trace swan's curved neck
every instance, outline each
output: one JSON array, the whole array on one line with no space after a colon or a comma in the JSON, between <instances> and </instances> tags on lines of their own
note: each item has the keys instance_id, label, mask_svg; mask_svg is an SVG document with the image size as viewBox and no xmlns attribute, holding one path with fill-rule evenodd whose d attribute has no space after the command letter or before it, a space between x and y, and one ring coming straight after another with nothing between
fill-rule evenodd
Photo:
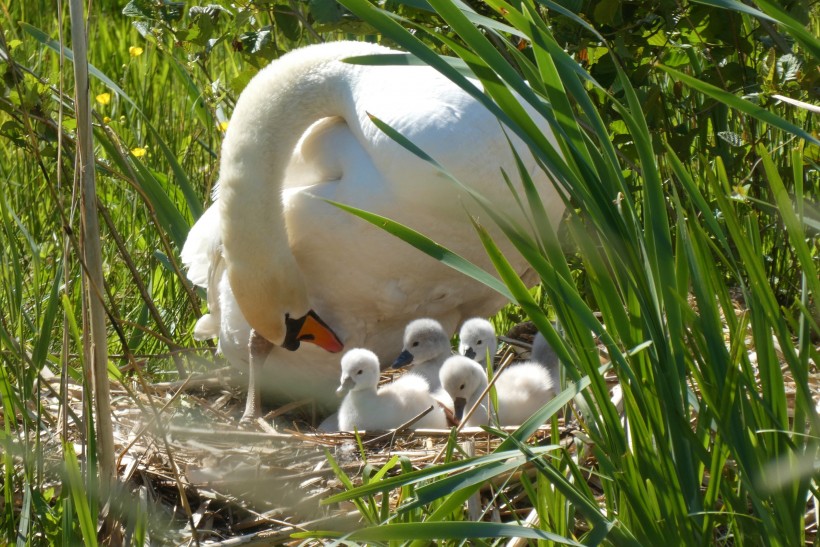
<instances>
[{"instance_id":1,"label":"swan's curved neck","mask_svg":"<svg viewBox=\"0 0 820 547\"><path fill-rule=\"evenodd\" d=\"M232 116L222 149L218 200L221 205L222 236L230 283L239 306L251 326L271 342L281 345L285 333L284 314L299 318L309 310L307 289L289 245L283 210L282 193L285 171L299 138L312 123L324 117L341 116L350 122L356 115L352 91L359 68L337 60L351 55L373 53L373 45L349 44L335 49L322 46L304 48L284 56L259 73L244 90Z\"/></svg>"}]
</instances>

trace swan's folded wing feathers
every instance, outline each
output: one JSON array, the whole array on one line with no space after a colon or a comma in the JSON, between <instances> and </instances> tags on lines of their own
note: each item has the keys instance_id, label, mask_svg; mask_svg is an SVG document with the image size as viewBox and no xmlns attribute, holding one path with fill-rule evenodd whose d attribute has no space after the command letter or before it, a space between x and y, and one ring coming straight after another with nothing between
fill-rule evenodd
<instances>
[{"instance_id":1,"label":"swan's folded wing feathers","mask_svg":"<svg viewBox=\"0 0 820 547\"><path fill-rule=\"evenodd\" d=\"M221 257L220 219L218 207L212 206L206 210L196 223L192 226L180 254L183 265L187 268L187 278L196 285L208 289L214 257L217 253Z\"/></svg>"}]
</instances>

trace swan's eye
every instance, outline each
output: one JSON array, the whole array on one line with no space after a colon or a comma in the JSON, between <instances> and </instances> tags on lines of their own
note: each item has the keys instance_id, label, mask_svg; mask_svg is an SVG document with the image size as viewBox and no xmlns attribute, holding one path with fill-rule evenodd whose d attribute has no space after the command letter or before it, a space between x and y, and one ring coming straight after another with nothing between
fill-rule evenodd
<instances>
[{"instance_id":1,"label":"swan's eye","mask_svg":"<svg viewBox=\"0 0 820 547\"><path fill-rule=\"evenodd\" d=\"M357 375L361 375L363 373L363 369L362 371L361 369L357 371Z\"/></svg>"},{"instance_id":2,"label":"swan's eye","mask_svg":"<svg viewBox=\"0 0 820 547\"><path fill-rule=\"evenodd\" d=\"M461 387L460 385L459 390L464 390L465 386L465 384L461 384Z\"/></svg>"},{"instance_id":3,"label":"swan's eye","mask_svg":"<svg viewBox=\"0 0 820 547\"><path fill-rule=\"evenodd\" d=\"M413 341L412 347L417 347L419 344L418 340L417 342L416 340L414 343Z\"/></svg>"}]
</instances>

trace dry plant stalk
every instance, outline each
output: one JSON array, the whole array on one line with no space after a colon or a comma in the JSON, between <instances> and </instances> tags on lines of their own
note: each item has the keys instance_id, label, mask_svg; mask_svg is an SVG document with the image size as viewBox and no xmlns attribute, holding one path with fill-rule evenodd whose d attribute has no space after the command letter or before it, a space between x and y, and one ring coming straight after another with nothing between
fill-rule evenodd
<instances>
[{"instance_id":1,"label":"dry plant stalk","mask_svg":"<svg viewBox=\"0 0 820 547\"><path fill-rule=\"evenodd\" d=\"M108 498L115 480L113 431L110 410L110 394L107 370L107 340L105 314L103 299L103 275L100 237L96 201L95 169L88 66L87 33L82 0L70 0L69 5L74 63L75 89L75 106L77 122L77 140L75 166L75 176L80 178L81 188L82 237L81 241L83 270L84 318L88 320L83 330L86 375L91 374L96 418L96 433L100 480L100 497L104 504Z\"/></svg>"}]
</instances>

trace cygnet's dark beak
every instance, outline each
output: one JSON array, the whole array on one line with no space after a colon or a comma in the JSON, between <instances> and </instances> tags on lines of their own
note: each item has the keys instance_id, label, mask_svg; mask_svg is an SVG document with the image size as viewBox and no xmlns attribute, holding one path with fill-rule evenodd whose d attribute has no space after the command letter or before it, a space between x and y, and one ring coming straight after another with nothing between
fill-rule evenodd
<instances>
[{"instance_id":1,"label":"cygnet's dark beak","mask_svg":"<svg viewBox=\"0 0 820 547\"><path fill-rule=\"evenodd\" d=\"M404 350L395 360L392 365L392 369L397 369L412 363L414 357L408 350Z\"/></svg>"},{"instance_id":2,"label":"cygnet's dark beak","mask_svg":"<svg viewBox=\"0 0 820 547\"><path fill-rule=\"evenodd\" d=\"M294 319L287 315L285 319L286 325L286 332L284 341L281 346L287 350L294 351L300 347L300 342L309 342L315 344L329 352L336 353L344 349L343 344L333 330L312 310L300 318Z\"/></svg>"},{"instance_id":3,"label":"cygnet's dark beak","mask_svg":"<svg viewBox=\"0 0 820 547\"><path fill-rule=\"evenodd\" d=\"M474 348L467 346L464 352L465 356L471 359L475 359L476 353L473 349Z\"/></svg>"},{"instance_id":4,"label":"cygnet's dark beak","mask_svg":"<svg viewBox=\"0 0 820 547\"><path fill-rule=\"evenodd\" d=\"M355 383L352 378L353 377L347 376L343 382L336 390L337 396L342 397L348 392L355 386Z\"/></svg>"},{"instance_id":5,"label":"cygnet's dark beak","mask_svg":"<svg viewBox=\"0 0 820 547\"><path fill-rule=\"evenodd\" d=\"M453 399L454 407L454 412L453 412L455 419L459 422L462 420L466 403L466 398L458 397Z\"/></svg>"}]
</instances>

